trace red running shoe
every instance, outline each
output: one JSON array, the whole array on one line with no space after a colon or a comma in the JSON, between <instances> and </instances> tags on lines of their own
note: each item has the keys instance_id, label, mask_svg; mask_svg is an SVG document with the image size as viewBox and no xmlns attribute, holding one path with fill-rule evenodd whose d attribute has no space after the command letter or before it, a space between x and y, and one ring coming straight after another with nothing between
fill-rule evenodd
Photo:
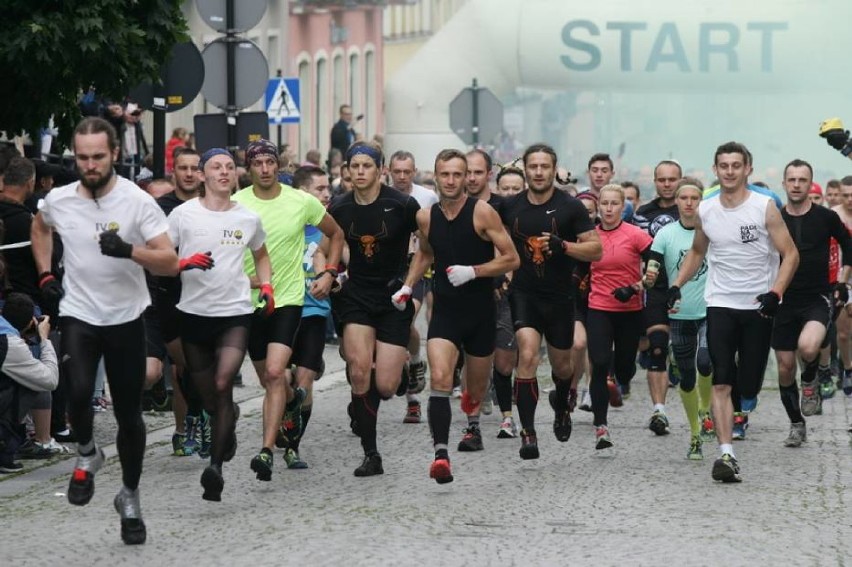
<instances>
[{"instance_id":1,"label":"red running shoe","mask_svg":"<svg viewBox=\"0 0 852 567\"><path fill-rule=\"evenodd\" d=\"M607 385L609 396L609 402L612 407L623 407L623 400L620 387L619 386L613 377L609 376L607 379Z\"/></svg>"},{"instance_id":2,"label":"red running shoe","mask_svg":"<svg viewBox=\"0 0 852 567\"><path fill-rule=\"evenodd\" d=\"M454 479L452 474L449 460L444 458L436 458L433 462L430 468L430 478L435 479L438 484L444 484L452 482Z\"/></svg>"}]
</instances>

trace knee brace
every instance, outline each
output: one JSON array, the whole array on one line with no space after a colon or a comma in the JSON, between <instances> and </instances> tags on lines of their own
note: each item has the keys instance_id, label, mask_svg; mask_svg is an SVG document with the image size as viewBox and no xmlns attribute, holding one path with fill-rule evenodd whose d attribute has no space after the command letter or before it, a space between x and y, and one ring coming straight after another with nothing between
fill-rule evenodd
<instances>
[{"instance_id":1,"label":"knee brace","mask_svg":"<svg viewBox=\"0 0 852 567\"><path fill-rule=\"evenodd\" d=\"M657 330L648 333L649 347L649 354L650 356L648 370L662 372L666 371L669 345L669 332Z\"/></svg>"},{"instance_id":2,"label":"knee brace","mask_svg":"<svg viewBox=\"0 0 852 567\"><path fill-rule=\"evenodd\" d=\"M699 374L703 376L710 376L713 370L709 350L705 348L698 348L696 363Z\"/></svg>"}]
</instances>

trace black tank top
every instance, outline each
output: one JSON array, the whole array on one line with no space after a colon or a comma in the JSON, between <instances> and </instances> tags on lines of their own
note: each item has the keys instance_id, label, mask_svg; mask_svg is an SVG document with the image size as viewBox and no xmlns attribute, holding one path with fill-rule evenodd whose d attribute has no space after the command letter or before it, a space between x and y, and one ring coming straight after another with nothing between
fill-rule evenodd
<instances>
[{"instance_id":1,"label":"black tank top","mask_svg":"<svg viewBox=\"0 0 852 567\"><path fill-rule=\"evenodd\" d=\"M493 278L479 277L459 287L454 287L449 281L445 270L450 266L455 265L476 266L494 259L494 243L482 239L475 229L473 217L477 199L468 198L454 220L447 220L441 207L437 205L431 207L431 216L428 241L434 252L435 260L434 282L436 295L448 298L469 298L479 296L489 300L493 294Z\"/></svg>"}]
</instances>

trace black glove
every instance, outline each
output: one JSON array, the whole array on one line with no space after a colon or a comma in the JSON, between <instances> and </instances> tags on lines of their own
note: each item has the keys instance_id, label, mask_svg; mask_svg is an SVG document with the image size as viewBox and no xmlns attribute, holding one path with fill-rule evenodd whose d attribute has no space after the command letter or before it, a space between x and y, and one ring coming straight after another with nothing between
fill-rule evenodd
<instances>
[{"instance_id":1,"label":"black glove","mask_svg":"<svg viewBox=\"0 0 852 567\"><path fill-rule=\"evenodd\" d=\"M565 250L564 245L565 240L556 235L551 233L549 236L548 245L551 254L566 254Z\"/></svg>"},{"instance_id":2,"label":"black glove","mask_svg":"<svg viewBox=\"0 0 852 567\"><path fill-rule=\"evenodd\" d=\"M768 318L774 317L778 310L781 298L776 292L770 290L768 292L758 295L756 299L760 304L758 308L758 311L761 316Z\"/></svg>"},{"instance_id":3,"label":"black glove","mask_svg":"<svg viewBox=\"0 0 852 567\"><path fill-rule=\"evenodd\" d=\"M682 297L681 292L679 286L673 285L668 288L667 293L667 308L670 310L674 309L675 307L680 301Z\"/></svg>"},{"instance_id":4,"label":"black glove","mask_svg":"<svg viewBox=\"0 0 852 567\"><path fill-rule=\"evenodd\" d=\"M64 295L64 290L61 284L51 272L45 272L39 275L39 286L41 293L42 301L48 305L57 305Z\"/></svg>"},{"instance_id":5,"label":"black glove","mask_svg":"<svg viewBox=\"0 0 852 567\"><path fill-rule=\"evenodd\" d=\"M834 285L832 296L833 294L835 310L841 308L846 304L849 299L849 292L848 287L846 283L838 283Z\"/></svg>"},{"instance_id":6,"label":"black glove","mask_svg":"<svg viewBox=\"0 0 852 567\"><path fill-rule=\"evenodd\" d=\"M625 287L620 287L613 290L612 295L619 301L623 303L627 302L637 293L636 289L631 286L623 286Z\"/></svg>"},{"instance_id":7,"label":"black glove","mask_svg":"<svg viewBox=\"0 0 852 567\"><path fill-rule=\"evenodd\" d=\"M848 130L835 129L828 132L824 135L824 137L829 145L837 150L843 150L844 147L849 140L850 135Z\"/></svg>"},{"instance_id":8,"label":"black glove","mask_svg":"<svg viewBox=\"0 0 852 567\"><path fill-rule=\"evenodd\" d=\"M99 243L102 254L118 258L131 258L133 245L123 240L115 229L102 232L99 236Z\"/></svg>"}]
</instances>

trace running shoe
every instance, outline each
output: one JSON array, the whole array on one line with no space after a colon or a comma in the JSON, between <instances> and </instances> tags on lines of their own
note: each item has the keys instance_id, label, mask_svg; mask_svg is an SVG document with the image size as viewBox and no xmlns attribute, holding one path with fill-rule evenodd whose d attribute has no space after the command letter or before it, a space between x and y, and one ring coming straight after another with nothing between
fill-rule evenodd
<instances>
[{"instance_id":1,"label":"running shoe","mask_svg":"<svg viewBox=\"0 0 852 567\"><path fill-rule=\"evenodd\" d=\"M55 432L53 433L53 437L60 443L72 443L76 442L76 437L74 433L70 428L66 427L64 430Z\"/></svg>"},{"instance_id":2,"label":"running shoe","mask_svg":"<svg viewBox=\"0 0 852 567\"><path fill-rule=\"evenodd\" d=\"M481 432L480 428L478 424L471 424L464 430L464 434L458 445L457 450L461 452L469 452L480 451L484 449Z\"/></svg>"},{"instance_id":3,"label":"running shoe","mask_svg":"<svg viewBox=\"0 0 852 567\"><path fill-rule=\"evenodd\" d=\"M580 410L588 412L592 412L592 403L590 394L588 390L582 389L580 397L581 401L579 407Z\"/></svg>"},{"instance_id":4,"label":"running shoe","mask_svg":"<svg viewBox=\"0 0 852 567\"><path fill-rule=\"evenodd\" d=\"M301 410L303 403L307 396L307 392L305 388L298 387L294 389L294 398L286 405L280 428L288 441L287 446L294 443L300 438L302 425Z\"/></svg>"},{"instance_id":5,"label":"running shoe","mask_svg":"<svg viewBox=\"0 0 852 567\"><path fill-rule=\"evenodd\" d=\"M85 456L78 453L76 462L69 485L67 496L69 502L74 505L83 506L89 503L94 493L94 475L102 466L105 461L105 456L102 450L95 445L93 453Z\"/></svg>"},{"instance_id":6,"label":"running shoe","mask_svg":"<svg viewBox=\"0 0 852 567\"><path fill-rule=\"evenodd\" d=\"M480 407L482 402L474 400L467 390L462 391L460 407L463 412L468 415L476 415L476 414Z\"/></svg>"},{"instance_id":7,"label":"running shoe","mask_svg":"<svg viewBox=\"0 0 852 567\"><path fill-rule=\"evenodd\" d=\"M784 446L792 448L799 447L807 440L806 424L803 422L801 423L791 423L788 437L784 440Z\"/></svg>"},{"instance_id":8,"label":"running shoe","mask_svg":"<svg viewBox=\"0 0 852 567\"><path fill-rule=\"evenodd\" d=\"M844 370L843 375L841 386L844 393L847 397L852 396L852 370Z\"/></svg>"},{"instance_id":9,"label":"running shoe","mask_svg":"<svg viewBox=\"0 0 852 567\"><path fill-rule=\"evenodd\" d=\"M745 413L750 413L756 410L759 400L757 396L752 398L741 397L741 411Z\"/></svg>"},{"instance_id":10,"label":"running shoe","mask_svg":"<svg viewBox=\"0 0 852 567\"><path fill-rule=\"evenodd\" d=\"M257 480L264 481L270 481L271 479L273 467L273 456L271 452L261 451L251 460L250 464L251 470L255 472Z\"/></svg>"},{"instance_id":11,"label":"running shoe","mask_svg":"<svg viewBox=\"0 0 852 567\"><path fill-rule=\"evenodd\" d=\"M692 436L691 439L689 448L687 454L687 460L703 460L702 441L700 436Z\"/></svg>"},{"instance_id":12,"label":"running shoe","mask_svg":"<svg viewBox=\"0 0 852 567\"><path fill-rule=\"evenodd\" d=\"M204 469L200 481L204 491L201 497L205 500L218 502L221 501L221 495L224 486L224 482L220 465L211 464Z\"/></svg>"},{"instance_id":13,"label":"running shoe","mask_svg":"<svg viewBox=\"0 0 852 567\"><path fill-rule=\"evenodd\" d=\"M413 364L409 364L409 378L407 390L409 394L419 394L424 390L426 381L426 373L427 367L425 361L421 360L420 362Z\"/></svg>"},{"instance_id":14,"label":"running shoe","mask_svg":"<svg viewBox=\"0 0 852 567\"><path fill-rule=\"evenodd\" d=\"M480 410L483 415L491 415L493 412L493 400L488 392L485 397L482 401L480 406Z\"/></svg>"},{"instance_id":15,"label":"running shoe","mask_svg":"<svg viewBox=\"0 0 852 567\"><path fill-rule=\"evenodd\" d=\"M817 372L817 377L820 387L820 395L823 400L832 398L836 392L836 387L833 380L830 368L831 367L819 368Z\"/></svg>"},{"instance_id":16,"label":"running shoe","mask_svg":"<svg viewBox=\"0 0 852 567\"><path fill-rule=\"evenodd\" d=\"M517 435L517 428L515 424L514 420L512 416L505 416L502 421L498 431L497 437L502 439L515 438Z\"/></svg>"},{"instance_id":17,"label":"running shoe","mask_svg":"<svg viewBox=\"0 0 852 567\"><path fill-rule=\"evenodd\" d=\"M172 436L172 440L173 456L189 456L184 452L184 448L186 441L186 434L182 433L174 432Z\"/></svg>"},{"instance_id":18,"label":"running shoe","mask_svg":"<svg viewBox=\"0 0 852 567\"><path fill-rule=\"evenodd\" d=\"M538 459L540 455L537 443L537 437L535 432L529 432L526 430L521 430L521 438L522 444L519 453L521 459L526 460Z\"/></svg>"},{"instance_id":19,"label":"running shoe","mask_svg":"<svg viewBox=\"0 0 852 567\"><path fill-rule=\"evenodd\" d=\"M666 415L660 411L654 411L649 422L649 429L658 436L668 435L670 431L669 426L669 422Z\"/></svg>"},{"instance_id":20,"label":"running shoe","mask_svg":"<svg viewBox=\"0 0 852 567\"><path fill-rule=\"evenodd\" d=\"M609 397L609 402L612 407L619 407L623 406L623 400L619 386L613 377L607 377L607 386Z\"/></svg>"},{"instance_id":21,"label":"running shoe","mask_svg":"<svg viewBox=\"0 0 852 567\"><path fill-rule=\"evenodd\" d=\"M198 430L200 442L199 447L198 454L200 458L205 459L209 458L212 445L212 424L209 414L205 411L203 411L198 423Z\"/></svg>"},{"instance_id":22,"label":"running shoe","mask_svg":"<svg viewBox=\"0 0 852 567\"><path fill-rule=\"evenodd\" d=\"M728 483L734 483L743 482L740 473L740 469L737 461L731 454L724 454L714 462L712 470L712 476L713 480Z\"/></svg>"},{"instance_id":23,"label":"running shoe","mask_svg":"<svg viewBox=\"0 0 852 567\"><path fill-rule=\"evenodd\" d=\"M452 391L452 398L458 399L462 397L462 390L460 386L455 386Z\"/></svg>"},{"instance_id":24,"label":"running shoe","mask_svg":"<svg viewBox=\"0 0 852 567\"><path fill-rule=\"evenodd\" d=\"M298 452L292 448L288 448L284 454L284 459L288 469L292 469L296 470L305 469L309 468L307 463L302 460L301 459Z\"/></svg>"},{"instance_id":25,"label":"running shoe","mask_svg":"<svg viewBox=\"0 0 852 567\"><path fill-rule=\"evenodd\" d=\"M199 424L200 418L197 416L187 415L185 419L185 441L183 449L184 455L187 456L195 454L200 450L200 433Z\"/></svg>"},{"instance_id":26,"label":"running shoe","mask_svg":"<svg viewBox=\"0 0 852 567\"><path fill-rule=\"evenodd\" d=\"M572 421L570 413L567 409L560 411L557 408L557 394L555 389L550 391L548 398L550 405L554 412L553 432L557 440L561 442L565 442L569 440L572 432Z\"/></svg>"},{"instance_id":27,"label":"running shoe","mask_svg":"<svg viewBox=\"0 0 852 567\"><path fill-rule=\"evenodd\" d=\"M596 426L595 433L596 443L595 450L601 450L611 448L613 445L607 425Z\"/></svg>"},{"instance_id":28,"label":"running shoe","mask_svg":"<svg viewBox=\"0 0 852 567\"><path fill-rule=\"evenodd\" d=\"M139 490L129 490L124 486L118 493L114 500L114 506L121 518L121 537L123 542L127 545L137 545L145 543L147 535L145 525L141 515L141 508L139 500Z\"/></svg>"},{"instance_id":29,"label":"running shoe","mask_svg":"<svg viewBox=\"0 0 852 567\"><path fill-rule=\"evenodd\" d=\"M409 389L410 374L409 369L409 363L406 362L402 369L401 378L396 392L396 396L403 396Z\"/></svg>"},{"instance_id":30,"label":"running shoe","mask_svg":"<svg viewBox=\"0 0 852 567\"><path fill-rule=\"evenodd\" d=\"M15 456L19 459L28 460L38 460L49 459L59 453L59 451L51 448L45 444L38 443L33 439L27 439L18 449Z\"/></svg>"},{"instance_id":31,"label":"running shoe","mask_svg":"<svg viewBox=\"0 0 852 567\"><path fill-rule=\"evenodd\" d=\"M805 416L809 416L818 415L822 413L820 393L819 386L816 381L805 383L802 384L801 397L801 413Z\"/></svg>"},{"instance_id":32,"label":"running shoe","mask_svg":"<svg viewBox=\"0 0 852 567\"><path fill-rule=\"evenodd\" d=\"M13 457L6 455L0 458L0 473L9 474L16 473L22 471L24 468L22 464L14 461Z\"/></svg>"},{"instance_id":33,"label":"running shoe","mask_svg":"<svg viewBox=\"0 0 852 567\"><path fill-rule=\"evenodd\" d=\"M621 393L622 400L626 400L630 398L631 394L631 385L629 381L624 383L618 383L618 386Z\"/></svg>"},{"instance_id":34,"label":"running shoe","mask_svg":"<svg viewBox=\"0 0 852 567\"><path fill-rule=\"evenodd\" d=\"M735 412L734 415L732 433L732 439L737 440L744 440L746 436L746 431L748 427L748 415L743 412Z\"/></svg>"},{"instance_id":35,"label":"running shoe","mask_svg":"<svg viewBox=\"0 0 852 567\"><path fill-rule=\"evenodd\" d=\"M709 412L700 415L700 428L701 426L700 434L703 440L712 440L715 436L715 428L713 420Z\"/></svg>"},{"instance_id":36,"label":"running shoe","mask_svg":"<svg viewBox=\"0 0 852 567\"><path fill-rule=\"evenodd\" d=\"M444 484L453 482L454 478L451 471L450 463L448 458L436 458L431 465L429 475L433 479L439 484Z\"/></svg>"},{"instance_id":37,"label":"running shoe","mask_svg":"<svg viewBox=\"0 0 852 567\"><path fill-rule=\"evenodd\" d=\"M421 423L421 403L418 401L409 401L407 405L406 413L403 420L403 423L408 424L417 424Z\"/></svg>"},{"instance_id":38,"label":"running shoe","mask_svg":"<svg viewBox=\"0 0 852 567\"><path fill-rule=\"evenodd\" d=\"M377 453L374 453L365 455L361 465L354 470L354 476L359 477L366 477L383 474L382 457Z\"/></svg>"}]
</instances>

